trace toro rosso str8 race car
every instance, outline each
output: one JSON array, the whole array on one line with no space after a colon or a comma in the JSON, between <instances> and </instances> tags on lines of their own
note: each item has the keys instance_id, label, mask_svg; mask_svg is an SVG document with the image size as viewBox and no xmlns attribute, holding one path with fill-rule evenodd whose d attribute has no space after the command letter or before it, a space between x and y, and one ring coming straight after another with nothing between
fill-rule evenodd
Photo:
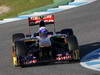
<instances>
[{"instance_id":1,"label":"toro rosso str8 race car","mask_svg":"<svg viewBox=\"0 0 100 75\"><path fill-rule=\"evenodd\" d=\"M33 34L32 37L26 35L22 33L17 33L12 35L12 52L13 64L14 66L18 66L22 67L26 65L35 64L43 63L54 62L54 63L57 62L70 62L74 60L76 60L74 61L80 60L80 53L78 45L78 42L76 37L73 33L73 30L71 29L64 29L58 32L49 32L49 30L46 34L46 38L42 39L40 38L41 34L39 32L35 33L34 32L34 36ZM44 40L45 41L49 40L49 42L44 43L41 47L40 43ZM52 23L54 22L54 18L53 17ZM46 15L46 19L45 18L44 23L47 18L48 19ZM35 23L36 25L36 22L33 18L33 20ZM50 24L50 21L47 22ZM51 14L50 16L52 16ZM40 18L39 20L41 20ZM34 23L33 24L34 26ZM32 24L31 25L32 27Z\"/></svg>"}]
</instances>

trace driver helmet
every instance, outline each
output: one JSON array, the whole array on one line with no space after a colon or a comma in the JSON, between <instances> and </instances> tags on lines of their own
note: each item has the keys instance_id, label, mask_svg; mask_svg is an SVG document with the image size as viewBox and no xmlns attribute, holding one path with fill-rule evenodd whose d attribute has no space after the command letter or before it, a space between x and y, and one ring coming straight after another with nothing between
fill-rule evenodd
<instances>
[{"instance_id":1,"label":"driver helmet","mask_svg":"<svg viewBox=\"0 0 100 75\"><path fill-rule=\"evenodd\" d=\"M40 37L41 36L47 36L48 30L47 31L46 27L41 27L39 30Z\"/></svg>"}]
</instances>

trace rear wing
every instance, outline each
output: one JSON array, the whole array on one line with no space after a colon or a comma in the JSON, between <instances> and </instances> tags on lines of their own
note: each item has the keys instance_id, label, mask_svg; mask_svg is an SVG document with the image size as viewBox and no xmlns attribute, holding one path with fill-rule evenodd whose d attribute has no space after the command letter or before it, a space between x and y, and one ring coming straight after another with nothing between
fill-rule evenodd
<instances>
[{"instance_id":1,"label":"rear wing","mask_svg":"<svg viewBox=\"0 0 100 75\"><path fill-rule=\"evenodd\" d=\"M28 18L29 26L39 25L40 23L40 21L44 21L46 25L49 24L55 24L55 19L54 15L46 15L48 16L43 16L31 17Z\"/></svg>"},{"instance_id":2,"label":"rear wing","mask_svg":"<svg viewBox=\"0 0 100 75\"><path fill-rule=\"evenodd\" d=\"M32 32L32 28L31 27L36 25L40 25L38 26L41 27L40 22L44 22L46 25L49 24L53 24L54 26L54 32L56 31L55 27L56 29L55 24L55 16L53 15L45 15L47 16L42 16L30 17L28 19L29 27L29 31L30 35Z\"/></svg>"}]
</instances>

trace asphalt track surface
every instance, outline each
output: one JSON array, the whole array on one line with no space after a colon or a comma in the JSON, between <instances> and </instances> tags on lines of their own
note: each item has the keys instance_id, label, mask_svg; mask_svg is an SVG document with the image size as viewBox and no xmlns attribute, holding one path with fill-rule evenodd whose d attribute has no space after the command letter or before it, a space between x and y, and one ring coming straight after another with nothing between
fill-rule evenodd
<instances>
[{"instance_id":1,"label":"asphalt track surface","mask_svg":"<svg viewBox=\"0 0 100 75\"><path fill-rule=\"evenodd\" d=\"M0 75L100 75L100 72L95 71L84 68L78 63L70 64L61 64L47 65L35 66L24 68L17 68L13 67L12 63L11 52L11 37L13 33L20 32L24 32L26 35L28 32L28 25L27 20L22 20L24 21L19 21L5 24L1 24L0 27ZM59 13L55 15L56 17L56 29L57 31L65 28L73 28L75 34L78 38L79 43L81 52L81 58L85 56L87 54L96 49L100 47L100 2L99 0L91 4L84 6L80 6L82 7L75 8L62 12ZM35 32L38 28L38 26L35 26L34 28ZM46 26L51 30L52 30L52 26Z\"/></svg>"}]
</instances>

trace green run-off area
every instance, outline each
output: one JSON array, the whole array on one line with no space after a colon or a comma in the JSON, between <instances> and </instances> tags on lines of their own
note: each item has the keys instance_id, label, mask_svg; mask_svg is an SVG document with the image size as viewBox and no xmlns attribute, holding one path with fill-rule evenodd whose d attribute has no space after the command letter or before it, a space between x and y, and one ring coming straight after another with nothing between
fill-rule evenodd
<instances>
[{"instance_id":1,"label":"green run-off area","mask_svg":"<svg viewBox=\"0 0 100 75\"><path fill-rule=\"evenodd\" d=\"M8 7L9 9L9 11L6 11L8 9L6 8L2 8L1 10L6 12L5 12L1 14L0 13L0 18L12 17L16 16L20 13L24 11L30 10L36 8L50 4L54 3L53 2L53 0L0 0L0 7L5 6L3 7Z\"/></svg>"},{"instance_id":2,"label":"green run-off area","mask_svg":"<svg viewBox=\"0 0 100 75\"><path fill-rule=\"evenodd\" d=\"M48 8L52 8L57 7L57 6L66 4L75 0L0 0L0 19L8 18L17 16L25 14L30 14L34 12L43 11L47 10Z\"/></svg>"}]
</instances>

